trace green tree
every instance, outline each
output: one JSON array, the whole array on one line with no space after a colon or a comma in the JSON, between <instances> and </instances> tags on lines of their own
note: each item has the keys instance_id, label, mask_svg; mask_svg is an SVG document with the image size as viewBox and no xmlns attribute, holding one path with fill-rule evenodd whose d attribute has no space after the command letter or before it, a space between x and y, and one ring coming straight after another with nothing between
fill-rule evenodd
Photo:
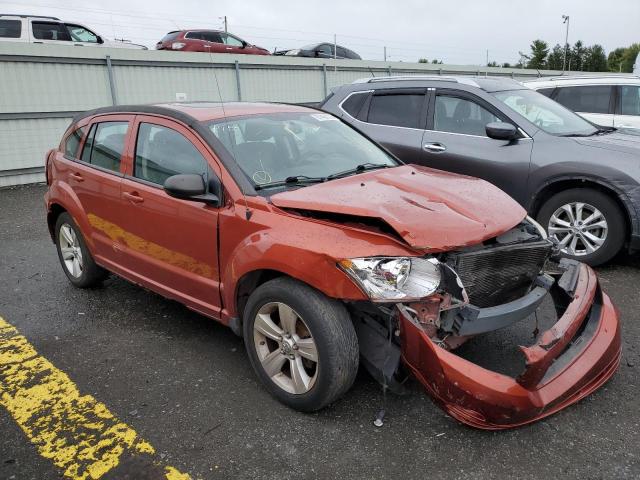
<instances>
[{"instance_id":1,"label":"green tree","mask_svg":"<svg viewBox=\"0 0 640 480\"><path fill-rule=\"evenodd\" d=\"M550 70L562 70L564 63L564 58L565 50L560 44L556 44L552 50L549 54L547 58L547 64L546 68Z\"/></svg>"},{"instance_id":2,"label":"green tree","mask_svg":"<svg viewBox=\"0 0 640 480\"><path fill-rule=\"evenodd\" d=\"M418 63L429 63L429 60L426 58L420 58L418 61Z\"/></svg>"},{"instance_id":3,"label":"green tree","mask_svg":"<svg viewBox=\"0 0 640 480\"><path fill-rule=\"evenodd\" d=\"M504 62L502 65L503 68L512 68L511 64L508 62Z\"/></svg>"},{"instance_id":4,"label":"green tree","mask_svg":"<svg viewBox=\"0 0 640 480\"><path fill-rule=\"evenodd\" d=\"M595 72L606 72L608 68L607 67L607 59L603 46L596 44L592 46L587 48L585 52L583 65L582 66L582 71Z\"/></svg>"},{"instance_id":5,"label":"green tree","mask_svg":"<svg viewBox=\"0 0 640 480\"><path fill-rule=\"evenodd\" d=\"M496 61L492 61L487 64L487 67L499 67L499 65Z\"/></svg>"},{"instance_id":6,"label":"green tree","mask_svg":"<svg viewBox=\"0 0 640 480\"><path fill-rule=\"evenodd\" d=\"M621 61L622 71L628 73L633 73L633 67L640 52L640 43L635 43L630 46L626 48L622 56Z\"/></svg>"},{"instance_id":7,"label":"green tree","mask_svg":"<svg viewBox=\"0 0 640 480\"><path fill-rule=\"evenodd\" d=\"M621 68L622 58L624 54L627 49L623 47L620 47L610 52L608 56L608 67L610 71L614 72L618 72L622 71Z\"/></svg>"},{"instance_id":8,"label":"green tree","mask_svg":"<svg viewBox=\"0 0 640 480\"><path fill-rule=\"evenodd\" d=\"M568 57L568 61L567 70L574 71L582 71L585 57L586 53L586 49L582 41L578 40L570 50Z\"/></svg>"},{"instance_id":9,"label":"green tree","mask_svg":"<svg viewBox=\"0 0 640 480\"><path fill-rule=\"evenodd\" d=\"M527 68L538 69L542 69L546 68L546 64L547 56L549 52L548 44L542 40L537 39L532 42L531 47L531 53L528 58Z\"/></svg>"},{"instance_id":10,"label":"green tree","mask_svg":"<svg viewBox=\"0 0 640 480\"><path fill-rule=\"evenodd\" d=\"M434 59L430 62L433 64L443 64L444 62L442 60Z\"/></svg>"}]
</instances>

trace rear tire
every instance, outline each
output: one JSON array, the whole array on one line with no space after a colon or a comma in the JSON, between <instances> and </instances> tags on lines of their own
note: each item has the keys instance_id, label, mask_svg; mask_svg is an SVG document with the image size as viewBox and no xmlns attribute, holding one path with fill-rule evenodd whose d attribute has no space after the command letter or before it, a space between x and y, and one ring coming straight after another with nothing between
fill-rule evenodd
<instances>
[{"instance_id":1,"label":"rear tire","mask_svg":"<svg viewBox=\"0 0 640 480\"><path fill-rule=\"evenodd\" d=\"M624 216L618 204L609 196L597 190L589 188L573 188L556 194L546 200L538 212L537 221L546 229L550 237L557 239L564 247L562 255L595 266L605 263L614 257L624 245L626 232Z\"/></svg>"},{"instance_id":2,"label":"rear tire","mask_svg":"<svg viewBox=\"0 0 640 480\"><path fill-rule=\"evenodd\" d=\"M256 373L268 391L281 402L299 411L310 412L318 410L335 401L350 388L356 377L359 361L359 352L356 334L348 312L343 304L300 282L287 277L280 277L263 284L252 293L244 310L243 329L245 344L250 361Z\"/></svg>"},{"instance_id":3,"label":"rear tire","mask_svg":"<svg viewBox=\"0 0 640 480\"><path fill-rule=\"evenodd\" d=\"M98 285L108 276L108 272L96 264L87 247L81 232L71 216L66 211L58 216L55 227L55 238L58 255L62 268L70 282L75 286L79 288L90 288Z\"/></svg>"}]
</instances>

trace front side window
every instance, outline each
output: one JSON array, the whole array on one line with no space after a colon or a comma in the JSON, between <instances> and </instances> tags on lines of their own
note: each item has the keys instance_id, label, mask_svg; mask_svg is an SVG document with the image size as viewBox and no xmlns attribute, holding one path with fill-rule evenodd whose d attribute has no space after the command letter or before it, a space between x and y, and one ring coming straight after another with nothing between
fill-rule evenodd
<instances>
[{"instance_id":1,"label":"front side window","mask_svg":"<svg viewBox=\"0 0 640 480\"><path fill-rule=\"evenodd\" d=\"M489 111L475 102L470 100L458 97L443 95L438 95L435 100L434 123L434 130L446 132L478 136L486 136L486 124L494 122L501 122L501 119L497 117Z\"/></svg>"},{"instance_id":2,"label":"front side window","mask_svg":"<svg viewBox=\"0 0 640 480\"><path fill-rule=\"evenodd\" d=\"M532 90L531 89L516 90L495 92L491 94L511 109L521 115L547 133L559 136L587 136L595 134L599 131L590 123L558 103Z\"/></svg>"},{"instance_id":3,"label":"front side window","mask_svg":"<svg viewBox=\"0 0 640 480\"><path fill-rule=\"evenodd\" d=\"M308 113L282 113L211 122L207 125L220 141L254 186L283 181L290 177L305 177L322 179L328 176L353 169L359 165L396 166L397 162L381 148L353 129L327 113Z\"/></svg>"},{"instance_id":4,"label":"front side window","mask_svg":"<svg viewBox=\"0 0 640 480\"><path fill-rule=\"evenodd\" d=\"M176 174L192 174L205 175L208 170L207 163L203 156L190 141L181 134L171 128L142 122L139 127L135 154L134 177L160 185L163 185L166 179Z\"/></svg>"},{"instance_id":5,"label":"front side window","mask_svg":"<svg viewBox=\"0 0 640 480\"><path fill-rule=\"evenodd\" d=\"M202 32L202 39L209 42L216 43L224 43L220 34L216 32Z\"/></svg>"},{"instance_id":6,"label":"front side window","mask_svg":"<svg viewBox=\"0 0 640 480\"><path fill-rule=\"evenodd\" d=\"M0 20L0 38L21 38L21 30L22 24L21 20Z\"/></svg>"},{"instance_id":7,"label":"front side window","mask_svg":"<svg viewBox=\"0 0 640 480\"><path fill-rule=\"evenodd\" d=\"M620 87L621 98L620 113L623 115L631 115L640 116L640 86L634 86L624 85Z\"/></svg>"},{"instance_id":8,"label":"front side window","mask_svg":"<svg viewBox=\"0 0 640 480\"><path fill-rule=\"evenodd\" d=\"M420 128L421 121L421 114L425 98L424 94L392 94L388 95L374 95L371 100L367 122L375 124L401 127L416 128Z\"/></svg>"},{"instance_id":9,"label":"front side window","mask_svg":"<svg viewBox=\"0 0 640 480\"><path fill-rule=\"evenodd\" d=\"M33 36L35 39L44 40L71 41L71 37L65 25L61 23L53 22L36 22L32 22Z\"/></svg>"},{"instance_id":10,"label":"front side window","mask_svg":"<svg viewBox=\"0 0 640 480\"><path fill-rule=\"evenodd\" d=\"M83 133L83 128L78 128L71 133L67 138L65 142L64 151L65 156L69 158L78 158L78 150L82 139Z\"/></svg>"},{"instance_id":11,"label":"front side window","mask_svg":"<svg viewBox=\"0 0 640 480\"><path fill-rule=\"evenodd\" d=\"M322 56L333 56L333 46L331 46L327 44L322 44L316 47L316 51L317 55Z\"/></svg>"},{"instance_id":12,"label":"front side window","mask_svg":"<svg viewBox=\"0 0 640 480\"><path fill-rule=\"evenodd\" d=\"M86 162L98 167L116 172L120 172L121 158L123 153L128 126L128 122L102 122L93 125L86 140L81 157L82 161Z\"/></svg>"},{"instance_id":13,"label":"front side window","mask_svg":"<svg viewBox=\"0 0 640 480\"><path fill-rule=\"evenodd\" d=\"M222 36L225 44L228 45L235 47L241 47L244 45L242 41L230 35L226 34Z\"/></svg>"},{"instance_id":14,"label":"front side window","mask_svg":"<svg viewBox=\"0 0 640 480\"><path fill-rule=\"evenodd\" d=\"M67 24L67 28L71 37L73 41L79 42L92 43L98 43L98 36L89 30L82 26L78 25Z\"/></svg>"},{"instance_id":15,"label":"front side window","mask_svg":"<svg viewBox=\"0 0 640 480\"><path fill-rule=\"evenodd\" d=\"M598 113L608 114L609 110L612 89L609 85L599 85L597 86L585 86L563 87L559 88L555 98L556 101L575 112Z\"/></svg>"}]
</instances>

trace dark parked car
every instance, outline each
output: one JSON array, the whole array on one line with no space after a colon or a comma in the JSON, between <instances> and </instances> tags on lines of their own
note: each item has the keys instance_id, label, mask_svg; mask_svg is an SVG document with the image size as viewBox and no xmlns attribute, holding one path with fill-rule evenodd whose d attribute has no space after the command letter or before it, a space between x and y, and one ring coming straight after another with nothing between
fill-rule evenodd
<instances>
[{"instance_id":1,"label":"dark parked car","mask_svg":"<svg viewBox=\"0 0 640 480\"><path fill-rule=\"evenodd\" d=\"M331 43L319 43L305 46L297 49L278 51L273 54L277 55L296 56L300 57L323 58L352 59L360 60L361 58L358 54L345 47Z\"/></svg>"},{"instance_id":2,"label":"dark parked car","mask_svg":"<svg viewBox=\"0 0 640 480\"><path fill-rule=\"evenodd\" d=\"M428 76L371 78L340 87L321 104L322 108L339 116L383 145L406 162L483 178L497 185L524 206L560 244L565 255L595 265L608 261L625 246L631 250L640 249L640 136L637 131L596 126L557 103L511 79L497 78Z\"/></svg>"},{"instance_id":3,"label":"dark parked car","mask_svg":"<svg viewBox=\"0 0 640 480\"><path fill-rule=\"evenodd\" d=\"M213 30L181 30L170 32L161 39L156 45L156 50L169 50L195 52L225 53L236 54L270 55L270 52L264 48L252 45L236 36L223 31Z\"/></svg>"}]
</instances>

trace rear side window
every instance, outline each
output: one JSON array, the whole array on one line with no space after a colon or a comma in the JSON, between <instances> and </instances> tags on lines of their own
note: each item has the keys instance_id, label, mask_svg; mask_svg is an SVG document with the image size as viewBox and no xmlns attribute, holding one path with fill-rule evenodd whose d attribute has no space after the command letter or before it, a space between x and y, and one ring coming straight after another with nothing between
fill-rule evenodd
<instances>
[{"instance_id":1,"label":"rear side window","mask_svg":"<svg viewBox=\"0 0 640 480\"><path fill-rule=\"evenodd\" d=\"M610 103L612 88L607 85L599 85L597 86L585 86L563 87L559 88L555 98L557 102L576 112L597 113L610 113Z\"/></svg>"},{"instance_id":2,"label":"rear side window","mask_svg":"<svg viewBox=\"0 0 640 480\"><path fill-rule=\"evenodd\" d=\"M136 145L134 177L161 185L171 176L179 174L194 174L205 175L208 169L206 160L191 142L181 134L170 128L146 123L140 123Z\"/></svg>"},{"instance_id":3,"label":"rear side window","mask_svg":"<svg viewBox=\"0 0 640 480\"><path fill-rule=\"evenodd\" d=\"M82 137L83 133L83 129L79 128L70 134L67 138L65 142L64 151L64 155L69 158L78 158L78 151Z\"/></svg>"},{"instance_id":4,"label":"rear side window","mask_svg":"<svg viewBox=\"0 0 640 480\"><path fill-rule=\"evenodd\" d=\"M622 85L620 89L621 104L620 113L624 115L631 115L640 116L640 86L628 86Z\"/></svg>"},{"instance_id":5,"label":"rear side window","mask_svg":"<svg viewBox=\"0 0 640 480\"><path fill-rule=\"evenodd\" d=\"M346 99L342 105L342 108L353 117L357 118L360 113L363 106L367 98L368 98L369 92L364 92L362 93L356 93L351 95Z\"/></svg>"},{"instance_id":6,"label":"rear side window","mask_svg":"<svg viewBox=\"0 0 640 480\"><path fill-rule=\"evenodd\" d=\"M21 38L21 32L22 22L19 20L0 20L0 38Z\"/></svg>"},{"instance_id":7,"label":"rear side window","mask_svg":"<svg viewBox=\"0 0 640 480\"><path fill-rule=\"evenodd\" d=\"M33 33L34 39L45 40L71 41L71 37L65 25L60 23L52 22L32 22Z\"/></svg>"},{"instance_id":8,"label":"rear side window","mask_svg":"<svg viewBox=\"0 0 640 480\"><path fill-rule=\"evenodd\" d=\"M552 94L555 89L555 87L552 87L548 88L544 88L536 90L537 92L542 94L548 97L551 97Z\"/></svg>"},{"instance_id":9,"label":"rear side window","mask_svg":"<svg viewBox=\"0 0 640 480\"><path fill-rule=\"evenodd\" d=\"M116 172L120 171L121 158L124 151L124 147L128 126L128 122L102 122L92 126L84 146L81 159L83 161L102 168Z\"/></svg>"},{"instance_id":10,"label":"rear side window","mask_svg":"<svg viewBox=\"0 0 640 480\"><path fill-rule=\"evenodd\" d=\"M376 124L403 127L416 128L420 128L421 122L421 114L425 96L422 94L391 94L389 95L374 95L371 101L368 117L368 122Z\"/></svg>"}]
</instances>

